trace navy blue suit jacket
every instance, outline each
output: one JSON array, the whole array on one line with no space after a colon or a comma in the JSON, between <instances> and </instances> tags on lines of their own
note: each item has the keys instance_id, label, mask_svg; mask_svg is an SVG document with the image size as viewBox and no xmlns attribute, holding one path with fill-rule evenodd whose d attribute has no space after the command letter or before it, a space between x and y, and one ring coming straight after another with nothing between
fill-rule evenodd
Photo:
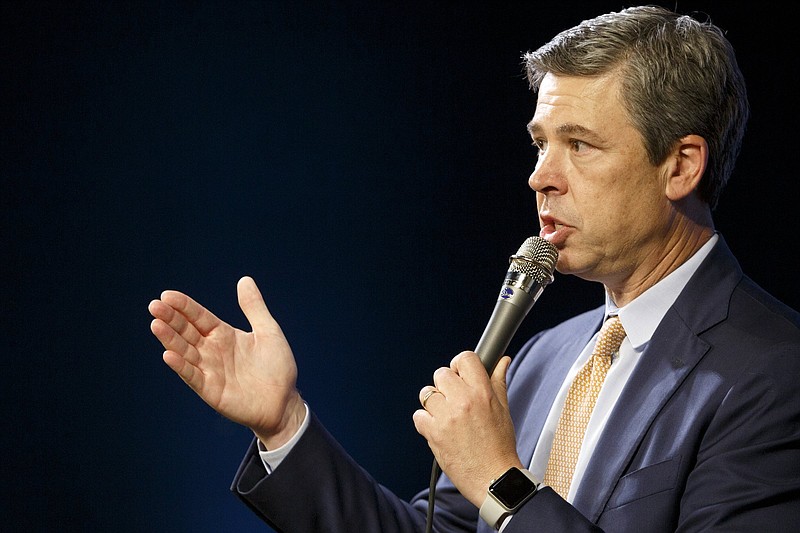
<instances>
[{"instance_id":1,"label":"navy blue suit jacket","mask_svg":"<svg viewBox=\"0 0 800 533\"><path fill-rule=\"evenodd\" d=\"M800 314L772 298L746 276L721 237L655 332L609 418L571 506L548 487L538 492L512 519L504 533L528 531L601 531L625 532L710 531L800 531ZM295 448L273 473L267 477L253 442L234 479L231 489L274 529L287 532L331 531L398 532L424 531L427 489L405 503L359 468L312 413L310 426ZM523 463L529 462L553 400L571 365L599 326L604 314L601 307L573 318L530 339L515 357L509 372L509 404L517 432L518 452ZM478 516L478 510L458 493L445 475L437 484L436 530L445 532L492 531Z\"/></svg>"}]
</instances>

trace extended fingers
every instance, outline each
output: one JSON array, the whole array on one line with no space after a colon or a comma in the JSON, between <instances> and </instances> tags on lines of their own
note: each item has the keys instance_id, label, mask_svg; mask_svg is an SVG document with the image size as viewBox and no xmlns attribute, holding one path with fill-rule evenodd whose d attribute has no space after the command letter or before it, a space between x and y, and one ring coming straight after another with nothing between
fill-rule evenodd
<instances>
[{"instance_id":1,"label":"extended fingers","mask_svg":"<svg viewBox=\"0 0 800 533\"><path fill-rule=\"evenodd\" d=\"M171 350L166 350L163 354L162 359L182 380L194 390L198 392L202 389L204 375L195 364L192 364L187 358L176 352Z\"/></svg>"},{"instance_id":2,"label":"extended fingers","mask_svg":"<svg viewBox=\"0 0 800 533\"><path fill-rule=\"evenodd\" d=\"M167 290L161 293L161 301L181 315L198 331L201 336L205 336L221 323L220 319L203 306L198 303L187 295L178 291L171 290Z\"/></svg>"},{"instance_id":3,"label":"extended fingers","mask_svg":"<svg viewBox=\"0 0 800 533\"><path fill-rule=\"evenodd\" d=\"M200 355L197 349L197 345L203 338L194 326L183 315L161 300L153 300L148 307L150 312L154 319L151 323L150 329L166 350L194 365L198 364L200 360ZM165 353L165 360L173 370L176 370L177 361L166 361L170 357Z\"/></svg>"},{"instance_id":4,"label":"extended fingers","mask_svg":"<svg viewBox=\"0 0 800 533\"><path fill-rule=\"evenodd\" d=\"M162 356L163 361L193 389L198 391L201 386L203 377L197 366L201 360L200 352L185 340L183 336L176 332L171 325L159 318L154 318L150 327L152 332L161 343L165 350ZM151 302L151 307L155 306Z\"/></svg>"},{"instance_id":5,"label":"extended fingers","mask_svg":"<svg viewBox=\"0 0 800 533\"><path fill-rule=\"evenodd\" d=\"M161 300L153 300L148 307L148 309L153 317L161 321L167 325L189 343L194 345L200 340L202 336L195 326L182 314L174 308Z\"/></svg>"},{"instance_id":6,"label":"extended fingers","mask_svg":"<svg viewBox=\"0 0 800 533\"><path fill-rule=\"evenodd\" d=\"M179 334L166 322L162 319L156 318L151 321L150 328L155 337L159 340L165 349L175 351L179 353L185 352L189 345L183 337Z\"/></svg>"}]
</instances>

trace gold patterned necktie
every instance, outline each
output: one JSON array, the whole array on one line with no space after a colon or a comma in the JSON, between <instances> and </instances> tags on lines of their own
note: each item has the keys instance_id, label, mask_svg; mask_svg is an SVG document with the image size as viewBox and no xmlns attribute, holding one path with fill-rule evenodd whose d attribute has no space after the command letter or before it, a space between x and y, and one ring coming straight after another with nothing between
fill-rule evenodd
<instances>
[{"instance_id":1,"label":"gold patterned necktie","mask_svg":"<svg viewBox=\"0 0 800 533\"><path fill-rule=\"evenodd\" d=\"M604 323L589 361L581 368L570 387L557 427L545 475L543 481L566 499L568 495L575 467L584 437L586 428L607 373L611 365L613 354L617 352L626 334L618 316L612 316Z\"/></svg>"}]
</instances>

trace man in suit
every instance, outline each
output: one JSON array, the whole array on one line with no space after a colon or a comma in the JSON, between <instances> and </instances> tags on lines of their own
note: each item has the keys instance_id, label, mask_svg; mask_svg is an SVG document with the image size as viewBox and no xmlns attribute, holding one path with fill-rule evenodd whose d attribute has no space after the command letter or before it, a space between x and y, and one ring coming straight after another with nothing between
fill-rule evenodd
<instances>
[{"instance_id":1,"label":"man in suit","mask_svg":"<svg viewBox=\"0 0 800 533\"><path fill-rule=\"evenodd\" d=\"M475 352L461 352L420 391L421 408L412 415L415 427L428 442L444 474L437 482L430 527L436 531L695 531L794 530L800 518L800 315L759 288L742 270L713 223L712 212L735 164L749 111L744 83L731 46L717 27L657 7L635 7L586 21L525 56L528 77L538 100L528 128L539 155L528 184L536 193L542 238L558 248L557 270L604 284L606 304L534 336L512 360L503 356L489 377ZM254 330L250 334L230 327L185 294L168 290L150 304L153 332L165 347L164 361L214 409L253 430L256 436L235 477L231 490L278 531L424 531L429 510L427 490L407 503L380 485L356 464L325 429L295 388L297 371L291 349L251 278L243 278L238 285L240 305Z\"/></svg>"}]
</instances>

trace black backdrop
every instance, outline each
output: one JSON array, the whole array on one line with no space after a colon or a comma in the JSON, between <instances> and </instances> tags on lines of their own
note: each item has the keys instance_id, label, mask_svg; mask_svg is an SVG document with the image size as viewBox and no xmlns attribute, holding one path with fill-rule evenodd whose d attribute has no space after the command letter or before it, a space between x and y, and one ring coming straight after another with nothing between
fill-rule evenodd
<instances>
[{"instance_id":1,"label":"black backdrop","mask_svg":"<svg viewBox=\"0 0 800 533\"><path fill-rule=\"evenodd\" d=\"M241 275L253 275L297 353L303 395L336 437L376 478L405 498L427 485L432 456L411 422L419 388L456 353L474 346L491 311L509 256L528 235L538 233L533 196L525 184L535 157L525 130L535 102L521 74L520 54L585 18L628 5L617 1L485 3L252 1L132 2L4 2L0 3L0 165L4 277L2 287L2 513L11 530L164 531L261 531L265 529L227 490L250 436L247 431L212 412L160 361L161 348L149 332L148 302L166 288L183 289L236 326L247 327L235 299L235 283ZM793 17L741 3L672 1L682 12L703 11L729 32L749 84L753 114L742 157L717 214L718 227L754 279L796 308L800 295L791 278L797 269L795 177L788 166L796 160L797 82ZM601 288L561 275L544 294L511 347L533 332L602 302Z\"/></svg>"}]
</instances>

